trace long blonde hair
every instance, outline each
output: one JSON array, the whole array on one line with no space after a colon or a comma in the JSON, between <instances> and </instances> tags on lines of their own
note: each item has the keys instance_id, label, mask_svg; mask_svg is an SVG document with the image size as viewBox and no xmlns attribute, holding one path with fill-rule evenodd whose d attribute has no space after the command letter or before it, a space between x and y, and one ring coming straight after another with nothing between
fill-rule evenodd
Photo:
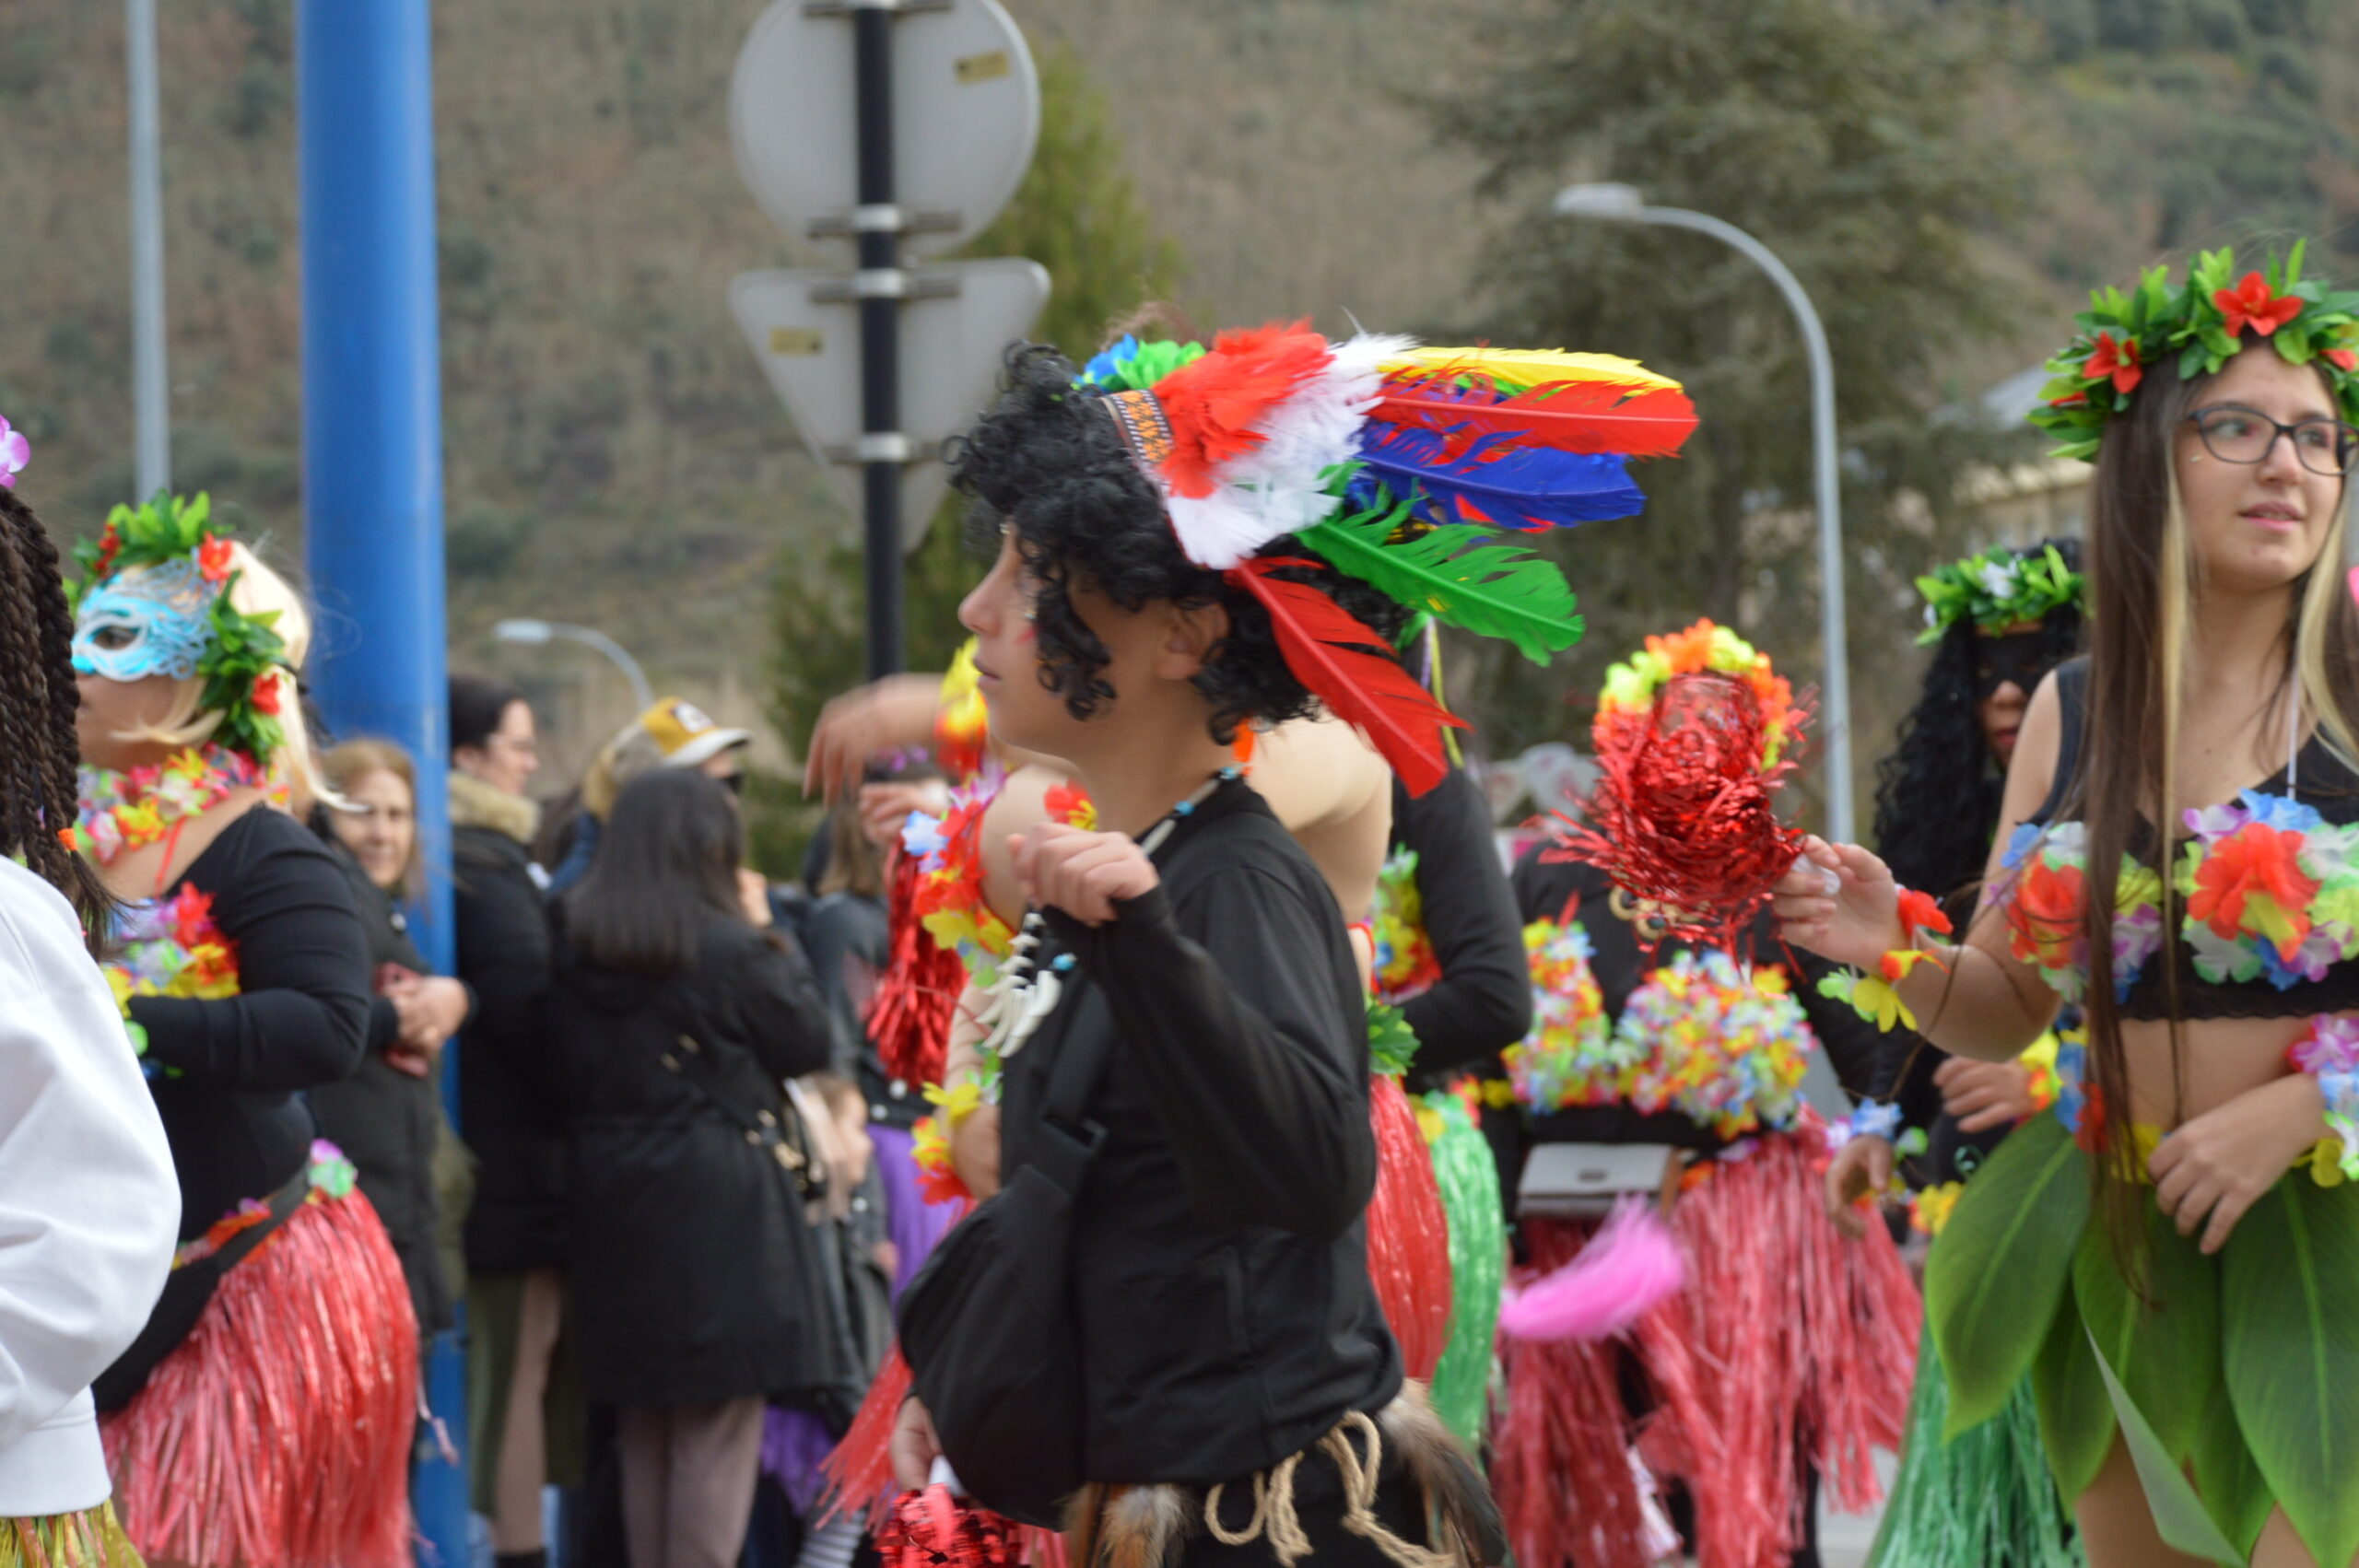
<instances>
[{"instance_id":1,"label":"long blonde hair","mask_svg":"<svg viewBox=\"0 0 2359 1568\"><path fill-rule=\"evenodd\" d=\"M284 642L289 671L299 671L307 656L312 632L311 614L303 596L241 541L229 541L229 568L235 575L228 591L230 606L247 616L277 615L272 627ZM278 674L280 704L277 717L285 737L278 754L299 812L314 802L337 802L338 798L319 770L292 673ZM199 745L211 738L222 716L203 707L204 680L193 675L178 681L170 708L155 721L114 737L126 743L157 743L174 747Z\"/></svg>"}]
</instances>

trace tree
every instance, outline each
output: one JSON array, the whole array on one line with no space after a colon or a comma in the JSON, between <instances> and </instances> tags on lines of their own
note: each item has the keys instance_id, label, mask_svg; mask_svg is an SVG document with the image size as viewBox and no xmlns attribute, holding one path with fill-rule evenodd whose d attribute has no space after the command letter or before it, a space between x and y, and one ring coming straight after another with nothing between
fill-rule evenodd
<instances>
[{"instance_id":1,"label":"tree","mask_svg":"<svg viewBox=\"0 0 2359 1568\"><path fill-rule=\"evenodd\" d=\"M965 249L969 255L1027 255L1050 272L1052 295L1033 333L1079 360L1097 351L1109 322L1171 289L1180 269L1177 245L1157 236L1127 173L1108 99L1075 56L1061 46L1040 60L1041 130L1032 164L1005 210ZM850 541L828 545L816 566L806 556L782 562L773 601L774 648L769 663L770 718L799 754L824 703L863 679L864 605L862 550ZM957 621L957 605L980 575L981 567L964 547L964 498L953 493L937 509L923 543L905 559L904 601L908 666L923 672L943 670L965 635ZM764 828L775 861L797 841L792 826Z\"/></svg>"},{"instance_id":2,"label":"tree","mask_svg":"<svg viewBox=\"0 0 2359 1568\"><path fill-rule=\"evenodd\" d=\"M1955 12L1916 3L1857 4L1845 0L1534 0L1501 45L1483 90L1436 107L1443 133L1485 159L1485 192L1519 205L1483 275L1488 304L1465 326L1475 337L1626 354L1686 382L1702 419L1683 460L1646 466L1647 515L1549 541L1585 602L1587 642L1543 671L1499 649L1467 648L1454 680L1497 751L1567 733L1567 685L1585 702L1605 667L1641 638L1706 613L1755 637L1800 678L1814 674L1809 405L1801 339L1785 303L1754 264L1699 234L1550 216L1546 196L1569 179L1627 181L1651 203L1703 210L1750 230L1791 266L1823 315L1833 346L1845 462L1845 519L1854 610L1852 664L1867 696L1909 639L1893 614L1911 576L1942 554L1951 480L1991 441L1970 422L1927 417L1969 390L1957 378L1960 351L2006 324L2004 296L1976 256L1978 235L2014 205L2013 181L1966 129L1992 36Z\"/></svg>"}]
</instances>

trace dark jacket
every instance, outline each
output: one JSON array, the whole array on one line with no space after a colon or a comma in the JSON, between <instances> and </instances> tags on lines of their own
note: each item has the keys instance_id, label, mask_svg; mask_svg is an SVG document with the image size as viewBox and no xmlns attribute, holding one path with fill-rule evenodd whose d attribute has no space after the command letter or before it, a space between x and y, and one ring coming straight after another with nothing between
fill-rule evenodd
<instances>
[{"instance_id":1,"label":"dark jacket","mask_svg":"<svg viewBox=\"0 0 2359 1568\"><path fill-rule=\"evenodd\" d=\"M460 1042L461 1132L478 1162L476 1196L464 1232L469 1270L498 1274L562 1265L565 1259L563 1144L560 1128L539 1078L539 1059L550 980L550 939L545 904L527 850L536 815L530 803L454 771L451 784L457 975L474 992L477 1004Z\"/></svg>"},{"instance_id":2,"label":"dark jacket","mask_svg":"<svg viewBox=\"0 0 2359 1568\"><path fill-rule=\"evenodd\" d=\"M793 1174L746 1129L785 1118L781 1080L827 1066L831 1034L825 1002L798 953L738 919L714 912L690 969L663 979L587 966L562 940L550 1008L550 1081L560 1098L568 1141L573 1302L585 1392L594 1400L625 1405L712 1403L752 1395L796 1396L839 1387L851 1374L845 1331L831 1306L829 1245L805 1219Z\"/></svg>"},{"instance_id":3,"label":"dark jacket","mask_svg":"<svg viewBox=\"0 0 2359 1568\"><path fill-rule=\"evenodd\" d=\"M1087 1114L1107 1130L1075 1203L1072 1283L1084 1383L1084 1450L1093 1481L1211 1483L1250 1474L1314 1444L1349 1412L1380 1410L1399 1390L1402 1367L1367 1275L1364 1214L1376 1177L1362 983L1338 908L1319 871L1248 785L1227 782L1180 824L1158 857L1162 883L1094 930L1050 912L1045 964L1072 954L1054 1011L1006 1064L1002 1164L1012 1175L1035 1148L1047 1075L1059 1052L1091 1037L1111 1046L1110 1069Z\"/></svg>"},{"instance_id":4,"label":"dark jacket","mask_svg":"<svg viewBox=\"0 0 2359 1568\"><path fill-rule=\"evenodd\" d=\"M398 1039L398 1018L390 997L379 993L371 998L365 1054L351 1078L311 1090L309 1098L323 1136L342 1149L358 1170L360 1186L383 1222L410 1288L420 1328L429 1334L452 1326L452 1292L437 1249L440 1221L435 1159L444 1117L438 1083L395 1070L382 1053ZM431 972L407 933L405 919L387 894L376 885L323 821L314 825L345 874L368 939L372 977L390 964L421 976Z\"/></svg>"},{"instance_id":5,"label":"dark jacket","mask_svg":"<svg viewBox=\"0 0 2359 1568\"><path fill-rule=\"evenodd\" d=\"M1413 1092L1434 1088L1469 1069L1483 1076L1502 1076L1499 1053L1521 1040L1532 1024L1532 1000L1516 901L1494 839L1490 812L1479 788L1462 769L1452 767L1426 795L1414 798L1397 778L1393 787L1392 844L1418 853L1416 879L1424 926L1442 974L1429 989L1402 1004L1404 1020L1419 1038L1410 1086Z\"/></svg>"}]
</instances>

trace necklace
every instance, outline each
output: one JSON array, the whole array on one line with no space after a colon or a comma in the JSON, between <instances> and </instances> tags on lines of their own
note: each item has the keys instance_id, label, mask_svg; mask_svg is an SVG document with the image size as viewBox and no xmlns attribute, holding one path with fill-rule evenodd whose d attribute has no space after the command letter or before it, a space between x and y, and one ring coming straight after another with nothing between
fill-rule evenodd
<instances>
[{"instance_id":1,"label":"necklace","mask_svg":"<svg viewBox=\"0 0 2359 1568\"><path fill-rule=\"evenodd\" d=\"M208 744L182 750L162 763L121 771L84 766L80 771L78 820L69 836L73 848L101 866L167 836L178 824L202 813L239 789L261 790L275 804L285 804L289 791L283 774L227 747Z\"/></svg>"},{"instance_id":2,"label":"necklace","mask_svg":"<svg viewBox=\"0 0 2359 1568\"><path fill-rule=\"evenodd\" d=\"M1043 972L1034 955L1043 938L1046 924L1039 909L1027 909L1006 960L1001 965L997 983L990 988L976 1017L985 1031L978 1048L986 1080L996 1085L1003 1060L1016 1052L1057 1004L1062 989L1062 975L1074 965L1071 953L1058 954ZM1240 769L1233 766L1220 770L1174 807L1138 840L1141 850L1152 859L1180 825L1198 809L1219 787L1239 777Z\"/></svg>"}]
</instances>

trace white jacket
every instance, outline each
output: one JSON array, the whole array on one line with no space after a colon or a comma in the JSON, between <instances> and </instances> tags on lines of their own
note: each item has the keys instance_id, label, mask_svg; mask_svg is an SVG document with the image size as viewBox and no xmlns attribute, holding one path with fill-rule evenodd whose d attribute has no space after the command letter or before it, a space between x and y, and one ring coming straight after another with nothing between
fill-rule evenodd
<instances>
[{"instance_id":1,"label":"white jacket","mask_svg":"<svg viewBox=\"0 0 2359 1568\"><path fill-rule=\"evenodd\" d=\"M179 1223L179 1191L170 1148L109 987L85 950L73 908L48 883L9 860L0 858L0 1517L37 1516L93 1507L111 1494L88 1385L141 1331L169 1274Z\"/></svg>"}]
</instances>

